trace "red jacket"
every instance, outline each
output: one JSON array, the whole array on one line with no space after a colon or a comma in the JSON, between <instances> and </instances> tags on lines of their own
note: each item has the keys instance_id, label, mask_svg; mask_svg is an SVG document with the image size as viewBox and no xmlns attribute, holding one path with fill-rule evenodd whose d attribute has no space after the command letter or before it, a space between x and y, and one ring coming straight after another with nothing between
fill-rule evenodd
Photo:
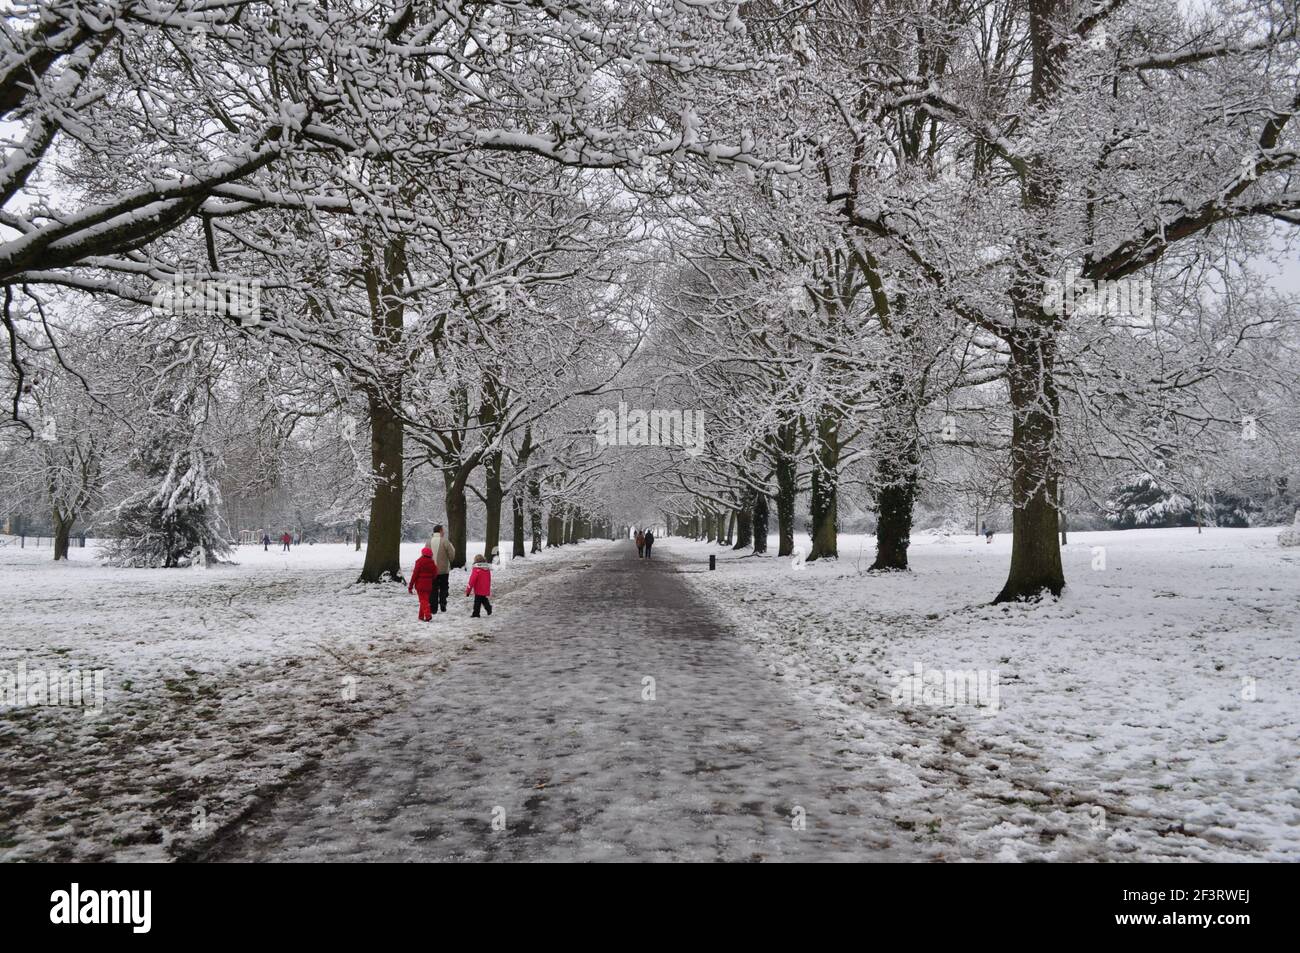
<instances>
[{"instance_id":1,"label":"red jacket","mask_svg":"<svg viewBox=\"0 0 1300 953\"><path fill-rule=\"evenodd\" d=\"M466 592L467 597L472 591L475 595L486 597L490 596L491 578L491 570L484 564L477 564L472 570L468 580Z\"/></svg>"},{"instance_id":2,"label":"red jacket","mask_svg":"<svg viewBox=\"0 0 1300 953\"><path fill-rule=\"evenodd\" d=\"M428 593L432 591L434 580L437 574L436 565L432 556L432 550L428 547L424 547L421 555L416 561L408 587L408 592L415 591L422 593Z\"/></svg>"}]
</instances>

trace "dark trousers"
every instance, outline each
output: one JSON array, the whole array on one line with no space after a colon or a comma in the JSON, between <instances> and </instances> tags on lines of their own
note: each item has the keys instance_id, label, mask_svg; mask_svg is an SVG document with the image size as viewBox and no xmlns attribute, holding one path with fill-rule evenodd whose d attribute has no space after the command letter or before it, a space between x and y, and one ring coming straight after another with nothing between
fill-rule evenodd
<instances>
[{"instance_id":1,"label":"dark trousers","mask_svg":"<svg viewBox=\"0 0 1300 953\"><path fill-rule=\"evenodd\" d=\"M440 610L446 613L449 588L449 573L444 573L436 576L433 583L433 588L430 596L431 612L435 613Z\"/></svg>"},{"instance_id":2,"label":"dark trousers","mask_svg":"<svg viewBox=\"0 0 1300 953\"><path fill-rule=\"evenodd\" d=\"M472 617L480 617L480 608L486 608L488 616L492 615L492 607L488 596L474 595L474 603Z\"/></svg>"},{"instance_id":3,"label":"dark trousers","mask_svg":"<svg viewBox=\"0 0 1300 953\"><path fill-rule=\"evenodd\" d=\"M652 544L648 543L644 547L645 558L651 558L651 554Z\"/></svg>"}]
</instances>

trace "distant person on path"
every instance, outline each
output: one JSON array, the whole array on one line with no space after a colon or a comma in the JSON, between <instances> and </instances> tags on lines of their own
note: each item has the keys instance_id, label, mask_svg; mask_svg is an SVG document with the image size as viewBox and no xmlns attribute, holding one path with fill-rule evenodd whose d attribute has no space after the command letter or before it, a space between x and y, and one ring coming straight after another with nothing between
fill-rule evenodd
<instances>
[{"instance_id":1,"label":"distant person on path","mask_svg":"<svg viewBox=\"0 0 1300 953\"><path fill-rule=\"evenodd\" d=\"M650 531L646 531L644 538L644 544L645 558L647 559L651 558L651 552L654 539L653 533Z\"/></svg>"},{"instance_id":2,"label":"distant person on path","mask_svg":"<svg viewBox=\"0 0 1300 953\"><path fill-rule=\"evenodd\" d=\"M474 565L469 577L465 594L468 598L472 591L474 595L472 618L480 618L480 608L486 608L488 616L492 615L492 606L490 601L491 577L491 567L482 554L476 554L474 558Z\"/></svg>"},{"instance_id":3,"label":"distant person on path","mask_svg":"<svg viewBox=\"0 0 1300 953\"><path fill-rule=\"evenodd\" d=\"M431 621L433 613L431 609L431 597L437 572L432 549L427 546L421 550L421 555L416 561L408 587L408 593L415 592L419 599L419 621Z\"/></svg>"},{"instance_id":4,"label":"distant person on path","mask_svg":"<svg viewBox=\"0 0 1300 953\"><path fill-rule=\"evenodd\" d=\"M282 549L283 552L289 552L290 550L292 539L291 535L286 531L281 535Z\"/></svg>"},{"instance_id":5,"label":"distant person on path","mask_svg":"<svg viewBox=\"0 0 1300 953\"><path fill-rule=\"evenodd\" d=\"M994 534L992 529L988 527L987 523L984 523L982 527L982 532L986 540L986 544L991 544Z\"/></svg>"},{"instance_id":6,"label":"distant person on path","mask_svg":"<svg viewBox=\"0 0 1300 953\"><path fill-rule=\"evenodd\" d=\"M635 541L639 559L643 556L643 552L645 544L645 535L642 531L638 529L635 534Z\"/></svg>"},{"instance_id":7,"label":"distant person on path","mask_svg":"<svg viewBox=\"0 0 1300 953\"><path fill-rule=\"evenodd\" d=\"M269 547L270 539L269 535L264 532L262 539L264 550L265 551L269 552Z\"/></svg>"},{"instance_id":8,"label":"distant person on path","mask_svg":"<svg viewBox=\"0 0 1300 953\"><path fill-rule=\"evenodd\" d=\"M449 572L456 553L454 546L445 537L442 525L435 525L430 543L436 567L436 572L431 603L432 611L435 615L440 610L446 613L449 588Z\"/></svg>"}]
</instances>

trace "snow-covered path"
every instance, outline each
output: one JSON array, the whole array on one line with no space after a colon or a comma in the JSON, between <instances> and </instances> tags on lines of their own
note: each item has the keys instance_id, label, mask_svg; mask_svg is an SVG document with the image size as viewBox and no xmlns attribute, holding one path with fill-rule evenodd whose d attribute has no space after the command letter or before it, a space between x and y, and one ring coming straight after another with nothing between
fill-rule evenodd
<instances>
[{"instance_id":1,"label":"snow-covered path","mask_svg":"<svg viewBox=\"0 0 1300 953\"><path fill-rule=\"evenodd\" d=\"M621 860L898 859L879 826L879 778L837 749L811 712L725 630L674 570L672 542L658 545L654 561L638 561L630 541L590 549L587 560L556 562L548 599L529 616L501 599L495 615L481 624L488 639L450 665L400 710L388 715L207 851L206 858L225 860Z\"/></svg>"}]
</instances>

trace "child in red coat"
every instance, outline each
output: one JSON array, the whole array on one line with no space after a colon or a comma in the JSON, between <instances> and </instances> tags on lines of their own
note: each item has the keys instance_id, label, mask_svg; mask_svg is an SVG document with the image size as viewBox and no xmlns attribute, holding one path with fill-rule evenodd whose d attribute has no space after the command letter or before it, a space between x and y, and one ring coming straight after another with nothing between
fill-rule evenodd
<instances>
[{"instance_id":1,"label":"child in red coat","mask_svg":"<svg viewBox=\"0 0 1300 953\"><path fill-rule=\"evenodd\" d=\"M468 598L472 591L475 597L472 618L480 617L480 608L486 608L488 615L492 615L492 606L490 602L491 574L490 566L481 553L474 557L474 566L469 577L465 594Z\"/></svg>"},{"instance_id":2,"label":"child in red coat","mask_svg":"<svg viewBox=\"0 0 1300 953\"><path fill-rule=\"evenodd\" d=\"M408 593L412 591L417 592L419 599L419 621L431 621L432 615L430 600L437 571L431 548L423 547L420 557L416 561L408 587Z\"/></svg>"}]
</instances>

